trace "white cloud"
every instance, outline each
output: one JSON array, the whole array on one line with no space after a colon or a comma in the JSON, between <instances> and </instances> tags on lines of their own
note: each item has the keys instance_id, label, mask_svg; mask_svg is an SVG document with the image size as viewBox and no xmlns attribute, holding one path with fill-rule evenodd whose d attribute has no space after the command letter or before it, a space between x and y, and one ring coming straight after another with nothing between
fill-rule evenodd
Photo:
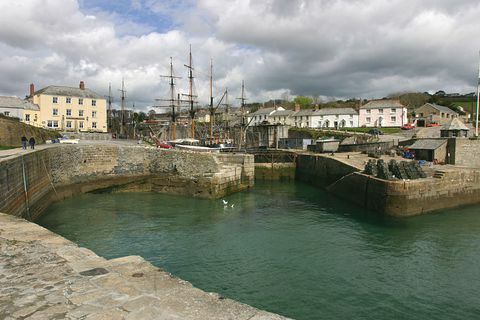
<instances>
[{"instance_id":1,"label":"white cloud","mask_svg":"<svg viewBox=\"0 0 480 320\"><path fill-rule=\"evenodd\" d=\"M278 98L287 90L292 96L301 94L331 97L380 97L392 92L415 90L473 91L476 78L480 5L477 1L429 1L335 0L267 0L263 1L221 0L178 1L128 0L128 7L132 10L126 15L97 7L86 10L74 0L27 0L14 2L0 1L0 94L25 96L30 81L41 87L53 84L76 86L80 80L101 94L106 94L109 81L117 94L123 76L126 82L130 104L135 100L137 106L153 105L154 99L168 95L168 82L159 77L168 73L169 57L173 57L177 75L183 76L178 85L179 91L186 92L188 46L192 44L197 90L201 104L208 101L208 78L210 57L214 60L215 96L220 95L228 86L231 98L239 96L241 81L245 79L249 102ZM157 15L158 19L142 19L143 15ZM165 25L173 26L164 32ZM159 21L159 28L151 21Z\"/></svg>"}]
</instances>

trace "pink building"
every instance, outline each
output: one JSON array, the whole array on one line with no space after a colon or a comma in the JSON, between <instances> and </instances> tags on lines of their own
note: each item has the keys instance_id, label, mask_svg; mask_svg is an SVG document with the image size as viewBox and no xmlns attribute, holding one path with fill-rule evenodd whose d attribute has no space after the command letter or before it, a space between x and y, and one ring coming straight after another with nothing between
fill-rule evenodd
<instances>
[{"instance_id":1,"label":"pink building","mask_svg":"<svg viewBox=\"0 0 480 320\"><path fill-rule=\"evenodd\" d=\"M359 112L359 126L374 127L401 127L407 123L407 108L397 100L373 100L360 107Z\"/></svg>"}]
</instances>

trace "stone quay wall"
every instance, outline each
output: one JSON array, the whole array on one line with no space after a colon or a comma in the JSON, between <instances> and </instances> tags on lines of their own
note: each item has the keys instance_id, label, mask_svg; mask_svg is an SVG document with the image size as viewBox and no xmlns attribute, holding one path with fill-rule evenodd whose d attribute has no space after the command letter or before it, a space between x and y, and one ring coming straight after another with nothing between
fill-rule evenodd
<instances>
[{"instance_id":1,"label":"stone quay wall","mask_svg":"<svg viewBox=\"0 0 480 320\"><path fill-rule=\"evenodd\" d=\"M296 179L321 187L325 187L351 173L359 171L359 169L351 165L333 157L323 155L299 154L297 158L296 175Z\"/></svg>"},{"instance_id":2,"label":"stone quay wall","mask_svg":"<svg viewBox=\"0 0 480 320\"><path fill-rule=\"evenodd\" d=\"M19 156L2 159L0 163L0 212L6 213L33 220L41 214L51 203L77 194L110 187L115 192L136 191L150 191L204 198L218 198L230 193L252 187L254 183L254 169L253 156L241 154L221 154L147 148L142 146L132 146L94 144L90 145L60 145Z\"/></svg>"},{"instance_id":3,"label":"stone quay wall","mask_svg":"<svg viewBox=\"0 0 480 320\"><path fill-rule=\"evenodd\" d=\"M364 207L390 216L403 217L412 216L443 209L457 207L463 205L480 203L480 169L456 169L444 172L437 178L432 178L402 181L388 181L360 173L354 173L345 177L326 188L335 195Z\"/></svg>"},{"instance_id":4,"label":"stone quay wall","mask_svg":"<svg viewBox=\"0 0 480 320\"><path fill-rule=\"evenodd\" d=\"M322 155L305 155L298 155L296 178L303 181L322 187L333 194L367 209L386 215L401 217L413 216L437 210L456 207L463 205L480 203L480 169L453 167L448 167L436 173L435 177L415 180L389 181L361 173L360 170L336 158Z\"/></svg>"}]
</instances>

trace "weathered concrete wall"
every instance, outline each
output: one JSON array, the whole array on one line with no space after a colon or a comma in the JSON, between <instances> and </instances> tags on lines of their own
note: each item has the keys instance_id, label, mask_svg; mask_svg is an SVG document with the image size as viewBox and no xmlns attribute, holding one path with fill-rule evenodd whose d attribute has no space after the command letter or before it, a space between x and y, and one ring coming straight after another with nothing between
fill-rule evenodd
<instances>
[{"instance_id":1,"label":"weathered concrete wall","mask_svg":"<svg viewBox=\"0 0 480 320\"><path fill-rule=\"evenodd\" d=\"M403 181L386 181L360 173L352 173L337 181L328 187L328 191L344 199L348 200L361 206L387 215L402 217L411 216L442 209L455 207L468 204L480 203L480 169L455 169L441 172L440 178L432 178Z\"/></svg>"},{"instance_id":2,"label":"weathered concrete wall","mask_svg":"<svg viewBox=\"0 0 480 320\"><path fill-rule=\"evenodd\" d=\"M316 185L321 187L325 187L350 173L359 171L359 169L331 156L322 155L300 154L297 156L296 179Z\"/></svg>"},{"instance_id":3,"label":"weathered concrete wall","mask_svg":"<svg viewBox=\"0 0 480 320\"><path fill-rule=\"evenodd\" d=\"M149 263L139 256L131 256L108 260L98 256L90 250L81 247L37 225L18 218L0 213L0 297L0 319L180 319L191 320L195 319L226 320L280 320L286 318L254 308L221 296L215 293L208 293L194 287L189 282L179 279Z\"/></svg>"},{"instance_id":4,"label":"weathered concrete wall","mask_svg":"<svg viewBox=\"0 0 480 320\"><path fill-rule=\"evenodd\" d=\"M254 182L254 173L253 156L240 154L221 154L188 152L173 150L158 149L136 146L98 145L61 145L16 157L0 160L0 211L14 215L31 219L37 218L50 203L76 194L114 186L116 191L140 190L183 195L204 198L218 198L230 193L252 187Z\"/></svg>"}]
</instances>

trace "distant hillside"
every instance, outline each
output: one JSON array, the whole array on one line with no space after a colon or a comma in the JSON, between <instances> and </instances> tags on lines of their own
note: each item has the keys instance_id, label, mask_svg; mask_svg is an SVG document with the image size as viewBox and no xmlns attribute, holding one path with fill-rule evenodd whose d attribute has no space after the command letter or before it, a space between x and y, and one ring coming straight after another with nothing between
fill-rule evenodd
<instances>
[{"instance_id":1,"label":"distant hillside","mask_svg":"<svg viewBox=\"0 0 480 320\"><path fill-rule=\"evenodd\" d=\"M45 143L45 141L50 139L55 138L60 136L60 134L52 130L48 130L28 125L21 122L19 120L10 118L11 117L0 116L0 146L21 146L21 137L25 135L28 139L33 136L35 139L37 144L41 143Z\"/></svg>"}]
</instances>

